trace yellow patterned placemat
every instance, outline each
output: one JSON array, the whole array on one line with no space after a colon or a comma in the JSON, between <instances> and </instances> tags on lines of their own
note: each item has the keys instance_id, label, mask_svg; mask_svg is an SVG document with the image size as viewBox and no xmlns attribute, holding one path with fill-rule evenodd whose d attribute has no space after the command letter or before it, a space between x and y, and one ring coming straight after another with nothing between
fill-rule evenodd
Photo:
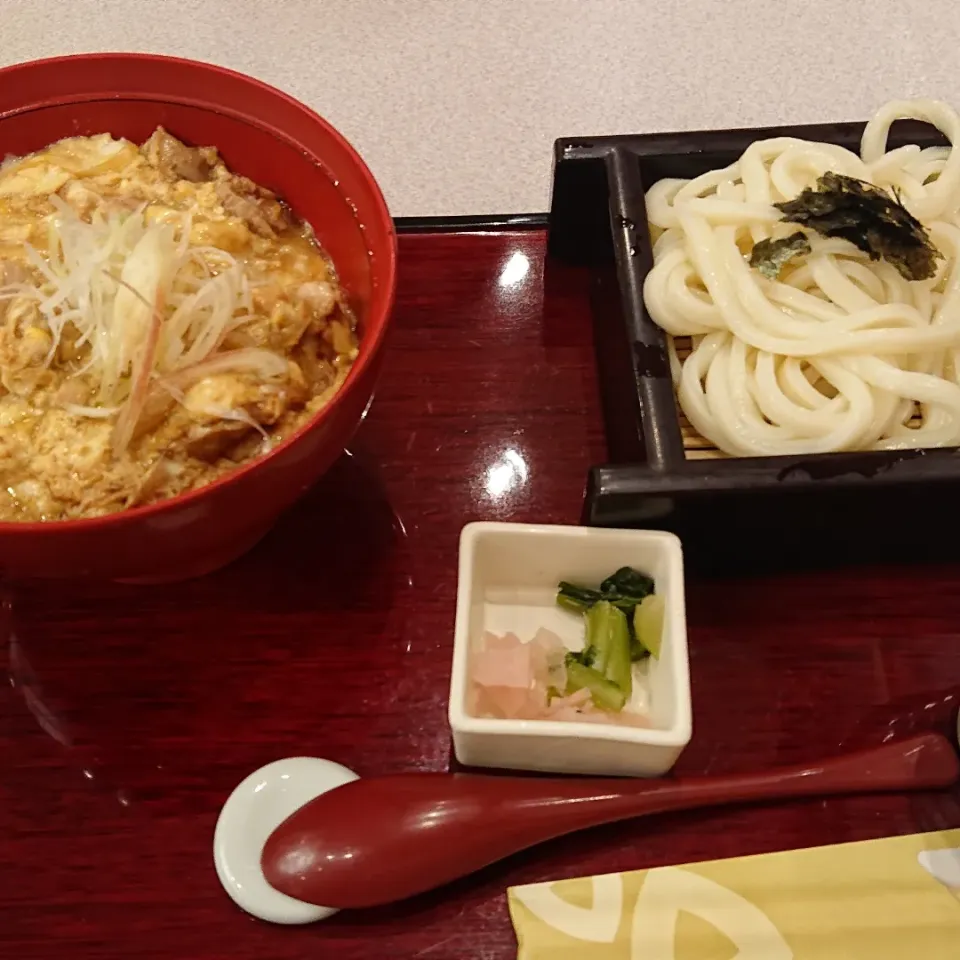
<instances>
[{"instance_id":1,"label":"yellow patterned placemat","mask_svg":"<svg viewBox=\"0 0 960 960\"><path fill-rule=\"evenodd\" d=\"M519 943L518 960L960 960L960 830L900 837L518 887L508 890L509 906Z\"/></svg>"}]
</instances>

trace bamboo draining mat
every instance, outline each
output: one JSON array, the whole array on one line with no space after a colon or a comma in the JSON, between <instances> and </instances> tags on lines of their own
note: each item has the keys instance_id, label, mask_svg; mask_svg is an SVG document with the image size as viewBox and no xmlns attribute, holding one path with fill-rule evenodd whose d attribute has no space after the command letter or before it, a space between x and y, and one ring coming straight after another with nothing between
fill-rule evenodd
<instances>
[{"instance_id":1,"label":"bamboo draining mat","mask_svg":"<svg viewBox=\"0 0 960 960\"><path fill-rule=\"evenodd\" d=\"M678 403L677 410L686 458L693 460L723 458L727 456L720 451L711 443L700 435L689 422ZM679 337L674 339L678 357L683 363L691 352L691 341L689 337Z\"/></svg>"}]
</instances>

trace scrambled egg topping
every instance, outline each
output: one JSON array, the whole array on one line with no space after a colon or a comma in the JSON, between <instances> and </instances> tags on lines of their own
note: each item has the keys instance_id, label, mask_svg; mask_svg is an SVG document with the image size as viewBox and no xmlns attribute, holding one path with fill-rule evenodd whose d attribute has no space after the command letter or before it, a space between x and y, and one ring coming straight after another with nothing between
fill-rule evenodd
<instances>
[{"instance_id":1,"label":"scrambled egg topping","mask_svg":"<svg viewBox=\"0 0 960 960\"><path fill-rule=\"evenodd\" d=\"M358 352L355 326L332 265L309 231L271 192L229 171L213 148L189 148L161 128L142 146L107 136L69 138L28 157L5 161L0 177L0 521L38 521L97 516L197 488L254 457L315 414L339 388ZM125 236L144 239L124 265L120 254L102 249L112 243L120 249ZM77 253L77 230L95 229L80 238L91 248L89 259ZM149 275L154 281L150 289L129 279Z\"/></svg>"}]
</instances>

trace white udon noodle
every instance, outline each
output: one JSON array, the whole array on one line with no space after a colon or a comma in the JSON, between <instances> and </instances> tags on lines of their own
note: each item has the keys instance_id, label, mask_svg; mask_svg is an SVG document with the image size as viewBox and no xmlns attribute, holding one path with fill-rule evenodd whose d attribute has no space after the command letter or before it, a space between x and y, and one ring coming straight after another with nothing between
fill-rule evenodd
<instances>
[{"instance_id":1,"label":"white udon noodle","mask_svg":"<svg viewBox=\"0 0 960 960\"><path fill-rule=\"evenodd\" d=\"M734 164L690 180L661 180L649 190L645 202L654 237L654 265L645 282L644 297L650 316L667 333L674 380L681 408L696 431L722 451L736 457L878 449L960 446L960 115L943 102L920 100L890 102L866 125L859 156L838 146L785 137L754 142ZM828 170L896 191L904 205L924 224L942 257L934 279L908 282L889 262L874 261L847 242L806 231L812 253L791 260L775 281L750 268L746 255L757 241L791 235L799 226L783 222L773 203L792 199ZM906 146L886 152L891 123L904 117L929 122L944 134L952 147ZM681 364L672 338L691 337L693 351Z\"/></svg>"}]
</instances>

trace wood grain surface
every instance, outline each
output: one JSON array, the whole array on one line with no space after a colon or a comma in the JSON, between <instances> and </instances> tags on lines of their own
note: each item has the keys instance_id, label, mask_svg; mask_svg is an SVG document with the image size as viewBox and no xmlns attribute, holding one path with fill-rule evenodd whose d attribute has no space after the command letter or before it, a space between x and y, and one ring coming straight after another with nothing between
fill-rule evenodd
<instances>
[{"instance_id":1,"label":"wood grain surface","mask_svg":"<svg viewBox=\"0 0 960 960\"><path fill-rule=\"evenodd\" d=\"M328 957L343 960L507 960L517 950L503 895L510 884L960 826L960 803L944 794L813 801L664 817L606 828L545 845L444 890L391 908L346 914L304 929L275 927L250 919L234 906L217 882L211 855L214 820L230 789L257 766L290 754L324 755L366 774L447 768L451 758L446 716L459 530L470 519L577 522L587 466L604 458L587 297L589 276L543 263L545 237L538 233L403 237L399 300L383 383L348 455L252 554L220 574L170 588L23 584L11 588L4 631L9 680L0 686L0 956L25 960L80 958L103 960L287 960ZM956 566L853 570L688 584L695 736L678 769L687 773L738 771L815 757L838 746L868 709L960 683L960 595Z\"/></svg>"}]
</instances>

